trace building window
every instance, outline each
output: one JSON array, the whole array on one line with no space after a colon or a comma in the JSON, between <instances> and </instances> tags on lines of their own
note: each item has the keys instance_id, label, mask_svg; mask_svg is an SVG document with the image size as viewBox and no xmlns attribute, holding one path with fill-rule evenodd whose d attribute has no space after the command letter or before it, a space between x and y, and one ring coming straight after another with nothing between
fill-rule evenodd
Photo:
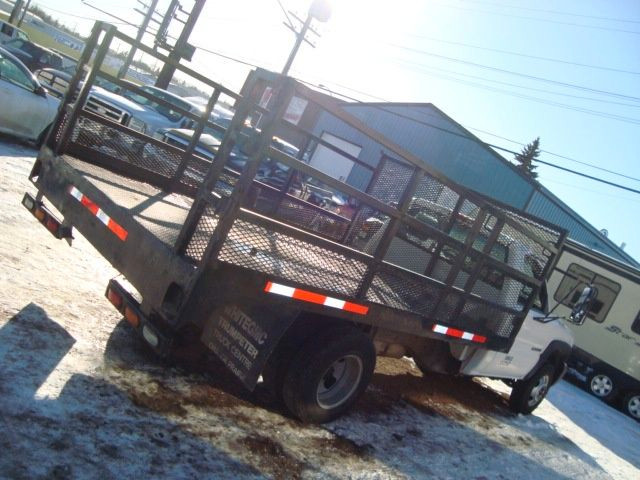
<instances>
[{"instance_id":1,"label":"building window","mask_svg":"<svg viewBox=\"0 0 640 480\"><path fill-rule=\"evenodd\" d=\"M572 308L585 286L592 284L597 288L598 293L597 297L592 303L587 316L597 322L603 322L605 319L621 288L620 285L580 265L573 263L569 267L566 273L554 295L554 299L558 302Z\"/></svg>"},{"instance_id":2,"label":"building window","mask_svg":"<svg viewBox=\"0 0 640 480\"><path fill-rule=\"evenodd\" d=\"M631 329L634 332L638 334L640 334L640 311L632 324Z\"/></svg>"}]
</instances>

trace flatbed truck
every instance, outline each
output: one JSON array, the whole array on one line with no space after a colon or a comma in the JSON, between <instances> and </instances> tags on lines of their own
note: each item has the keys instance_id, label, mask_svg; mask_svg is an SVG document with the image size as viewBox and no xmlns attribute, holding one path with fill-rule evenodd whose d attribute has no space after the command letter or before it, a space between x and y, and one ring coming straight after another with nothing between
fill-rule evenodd
<instances>
[{"instance_id":1,"label":"flatbed truck","mask_svg":"<svg viewBox=\"0 0 640 480\"><path fill-rule=\"evenodd\" d=\"M509 405L517 412L529 413L541 403L551 385L563 375L573 339L562 320L547 317L545 284L567 235L564 230L488 199L453 182L340 108L340 103L288 77L259 69L250 74L240 95L134 40L107 24L97 22L79 61L78 73L92 60L93 64L81 85L80 73L73 78L68 91L79 93L65 100L30 175L36 194L25 193L23 204L56 238L70 240L77 229L122 275L110 281L105 294L137 333L161 355L169 354L176 343L193 337L212 351L249 390L262 378L293 416L307 422L327 422L346 412L370 383L377 355L412 356L421 370L504 379L513 386ZM169 144L83 108L97 74L144 97L150 94L99 69L114 38L174 66L186 76L207 86L212 94L203 115L180 112L194 121L195 129L186 145ZM331 144L305 126L303 110L334 116L364 136L376 138L389 157L376 166ZM370 170L367 188L357 188L309 165L308 157L319 144ZM209 117L222 95L232 98L234 114L212 159L198 154L198 141L205 128L220 129ZM297 156L279 149L273 137L285 131L296 140ZM343 201L317 202L310 192L329 192ZM243 165L228 162L240 148L247 159ZM350 205L350 210L336 208L337 203Z\"/></svg>"}]
</instances>

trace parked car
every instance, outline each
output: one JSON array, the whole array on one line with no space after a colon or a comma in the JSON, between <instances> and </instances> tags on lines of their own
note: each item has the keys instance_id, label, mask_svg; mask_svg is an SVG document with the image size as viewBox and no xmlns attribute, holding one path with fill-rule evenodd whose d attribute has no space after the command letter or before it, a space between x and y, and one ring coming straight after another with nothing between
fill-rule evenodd
<instances>
[{"instance_id":1,"label":"parked car","mask_svg":"<svg viewBox=\"0 0 640 480\"><path fill-rule=\"evenodd\" d=\"M39 69L34 72L41 85L47 89L49 93L61 99L66 92L77 67L77 63L69 63L60 69L50 68ZM113 93L118 93L122 90L121 87L99 76L95 79L94 84Z\"/></svg>"},{"instance_id":2,"label":"parked car","mask_svg":"<svg viewBox=\"0 0 640 480\"><path fill-rule=\"evenodd\" d=\"M16 38L4 44L3 47L12 54L23 62L26 67L33 72L39 69L50 67L60 69L63 65L63 60L61 55L37 44L20 38Z\"/></svg>"},{"instance_id":3,"label":"parked car","mask_svg":"<svg viewBox=\"0 0 640 480\"><path fill-rule=\"evenodd\" d=\"M93 86L84 108L90 111L145 134L152 136L159 130L163 128L193 128L194 121L179 111L129 90L125 90L115 93L105 88ZM153 86L141 86L140 90L144 92L167 102L174 106L197 115L201 115L203 111L199 106L194 105L171 93Z\"/></svg>"},{"instance_id":4,"label":"parked car","mask_svg":"<svg viewBox=\"0 0 640 480\"><path fill-rule=\"evenodd\" d=\"M2 48L0 50L0 131L35 141L39 144L43 142L48 128L56 115L59 104L59 100L47 94L46 90L42 87L35 77L21 61Z\"/></svg>"},{"instance_id":5,"label":"parked car","mask_svg":"<svg viewBox=\"0 0 640 480\"><path fill-rule=\"evenodd\" d=\"M0 45L10 41L14 39L20 39L25 41L29 41L29 37L24 31L13 25L5 21L0 20Z\"/></svg>"}]
</instances>

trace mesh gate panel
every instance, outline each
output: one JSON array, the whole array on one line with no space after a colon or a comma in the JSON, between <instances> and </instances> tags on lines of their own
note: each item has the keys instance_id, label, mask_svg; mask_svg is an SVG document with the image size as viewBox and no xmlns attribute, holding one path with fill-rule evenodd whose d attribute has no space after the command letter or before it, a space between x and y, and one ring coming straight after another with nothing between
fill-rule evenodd
<instances>
[{"instance_id":1,"label":"mesh gate panel","mask_svg":"<svg viewBox=\"0 0 640 480\"><path fill-rule=\"evenodd\" d=\"M352 297L356 295L361 280L366 270L365 264L332 251L282 233L271 230L244 220L236 220L224 244L218 257L221 261L273 275L294 282Z\"/></svg>"},{"instance_id":2,"label":"mesh gate panel","mask_svg":"<svg viewBox=\"0 0 640 480\"><path fill-rule=\"evenodd\" d=\"M427 316L432 315L438 298L443 287L426 281L427 280L409 278L405 276L384 271L375 275L373 282L367 293L367 300L376 303L389 306Z\"/></svg>"},{"instance_id":3,"label":"mesh gate panel","mask_svg":"<svg viewBox=\"0 0 640 480\"><path fill-rule=\"evenodd\" d=\"M207 204L197 224L196 229L191 238L188 244L185 255L196 261L200 261L204 254L207 246L214 232L219 220L219 216L216 214L213 206Z\"/></svg>"},{"instance_id":4,"label":"mesh gate panel","mask_svg":"<svg viewBox=\"0 0 640 480\"><path fill-rule=\"evenodd\" d=\"M169 178L174 175L180 162L180 156L173 151L161 147L155 144L147 146L144 141L135 136L130 134L123 128L116 129L82 116L74 127L71 138L71 142L91 149L97 153L105 155Z\"/></svg>"}]
</instances>

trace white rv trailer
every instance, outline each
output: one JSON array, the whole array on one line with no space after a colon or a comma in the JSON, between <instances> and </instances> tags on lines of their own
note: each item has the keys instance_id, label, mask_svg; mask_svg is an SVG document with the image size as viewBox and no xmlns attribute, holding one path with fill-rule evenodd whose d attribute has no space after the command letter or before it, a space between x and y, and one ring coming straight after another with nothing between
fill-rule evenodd
<instances>
[{"instance_id":1,"label":"white rv trailer","mask_svg":"<svg viewBox=\"0 0 640 480\"><path fill-rule=\"evenodd\" d=\"M626 413L640 421L640 270L592 250L568 239L548 283L551 309L556 305L553 315L568 316L573 305L577 300L584 286L591 284L597 289L597 298L592 304L583 324L579 325L567 322L575 337L575 342L569 364L571 368L586 379L586 387L594 395L608 402L620 404Z\"/></svg>"}]
</instances>

